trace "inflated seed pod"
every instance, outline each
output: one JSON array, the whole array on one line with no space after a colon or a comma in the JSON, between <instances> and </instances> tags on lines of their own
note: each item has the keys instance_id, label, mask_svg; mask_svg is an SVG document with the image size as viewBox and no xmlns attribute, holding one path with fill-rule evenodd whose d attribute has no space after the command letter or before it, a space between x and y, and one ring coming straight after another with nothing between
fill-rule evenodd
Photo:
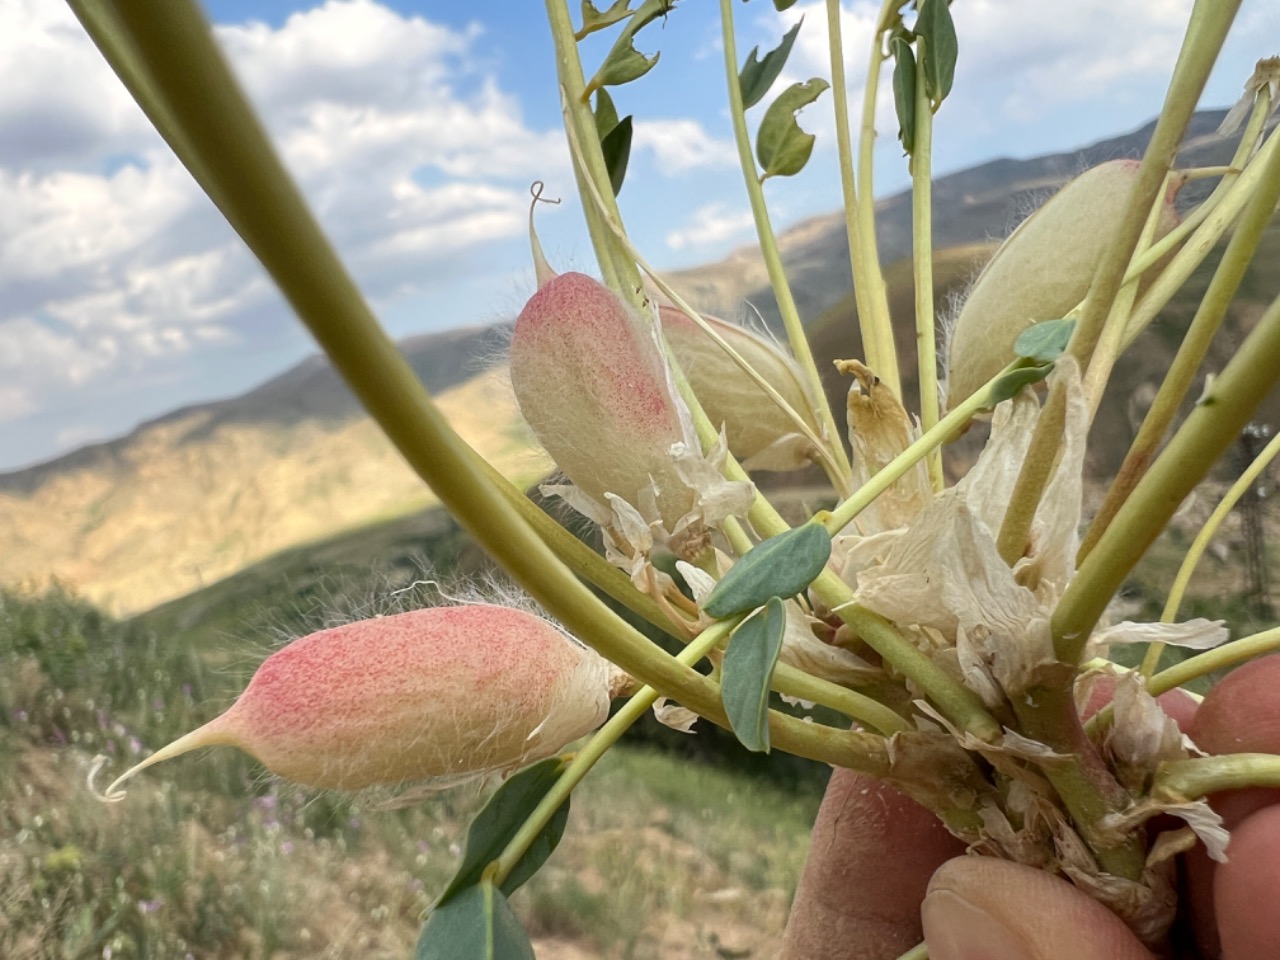
<instances>
[{"instance_id":1,"label":"inflated seed pod","mask_svg":"<svg viewBox=\"0 0 1280 960\"><path fill-rule=\"evenodd\" d=\"M1014 343L1021 333L1036 322L1062 318L1084 299L1097 267L1119 225L1137 180L1140 164L1137 160L1115 160L1092 167L1065 185L1005 240L974 282L958 316L949 343L947 387L948 403L954 408L1014 359ZM1155 238L1167 234L1179 222L1173 203L1176 187L1164 199Z\"/></svg>"},{"instance_id":2,"label":"inflated seed pod","mask_svg":"<svg viewBox=\"0 0 1280 960\"><path fill-rule=\"evenodd\" d=\"M587 495L603 505L609 493L638 505L651 484L656 488L657 510L670 530L694 505L694 491L680 478L671 455L672 445L682 442L696 447L650 322L605 286L584 274L570 272L545 281L528 302L516 321L510 352L511 379L521 413L562 472Z\"/></svg>"},{"instance_id":3,"label":"inflated seed pod","mask_svg":"<svg viewBox=\"0 0 1280 960\"><path fill-rule=\"evenodd\" d=\"M552 754L600 725L607 716L612 686L621 676L611 664L536 615L508 607L482 604L426 609L354 622L301 637L267 658L236 702L223 714L137 764L111 784L103 799L121 799L120 784L153 764L205 746L230 745L246 751L280 777L308 787L348 790L435 780L447 783L486 773L512 770Z\"/></svg>"},{"instance_id":4,"label":"inflated seed pod","mask_svg":"<svg viewBox=\"0 0 1280 960\"><path fill-rule=\"evenodd\" d=\"M659 311L663 334L711 422L718 427L723 424L730 452L750 467L769 470L796 470L812 462L813 444L782 409L710 336L679 309L663 305ZM781 396L815 436L822 436L814 405L795 360L773 342L738 325L712 317L705 317L706 322L750 364Z\"/></svg>"}]
</instances>

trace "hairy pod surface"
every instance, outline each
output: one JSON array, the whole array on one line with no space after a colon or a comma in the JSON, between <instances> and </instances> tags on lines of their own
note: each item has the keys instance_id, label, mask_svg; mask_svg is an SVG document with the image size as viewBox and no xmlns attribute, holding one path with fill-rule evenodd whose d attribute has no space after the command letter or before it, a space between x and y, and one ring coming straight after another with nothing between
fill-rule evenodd
<instances>
[{"instance_id":1,"label":"hairy pod surface","mask_svg":"<svg viewBox=\"0 0 1280 960\"><path fill-rule=\"evenodd\" d=\"M799 426L709 335L679 309L663 305L659 311L663 334L711 422L718 427L723 424L730 452L751 467L769 470L795 470L810 464L813 445L799 431ZM738 325L712 317L703 318L786 402L816 437L822 435L814 403L804 385L801 372L794 359L769 340Z\"/></svg>"},{"instance_id":2,"label":"hairy pod surface","mask_svg":"<svg viewBox=\"0 0 1280 960\"><path fill-rule=\"evenodd\" d=\"M607 717L613 668L609 663L534 614L507 607L483 604L425 609L355 622L301 637L266 659L235 703L223 714L164 748L117 779L104 797L118 800L118 785L146 766L204 746L231 745L248 752L281 778L309 787L349 790L437 779L447 782L494 771L508 771L548 756L597 727Z\"/></svg>"},{"instance_id":3,"label":"hairy pod surface","mask_svg":"<svg viewBox=\"0 0 1280 960\"><path fill-rule=\"evenodd\" d=\"M642 499L639 492L653 482L661 518L673 527L693 506L693 493L679 478L670 454L673 444L690 441L664 358L650 324L603 284L581 273L565 273L545 282L527 303L516 321L510 356L511 379L521 412L548 453L567 477L592 499L605 504L607 492L635 504Z\"/></svg>"},{"instance_id":4,"label":"hairy pod surface","mask_svg":"<svg viewBox=\"0 0 1280 960\"><path fill-rule=\"evenodd\" d=\"M1084 299L1096 270L1123 216L1141 167L1137 160L1115 160L1093 167L1066 184L1008 237L979 274L957 318L949 341L947 402L954 408L1014 359L1014 343L1019 335L1036 322L1063 318ZM1154 239L1165 236L1178 222L1171 191L1164 199Z\"/></svg>"}]
</instances>

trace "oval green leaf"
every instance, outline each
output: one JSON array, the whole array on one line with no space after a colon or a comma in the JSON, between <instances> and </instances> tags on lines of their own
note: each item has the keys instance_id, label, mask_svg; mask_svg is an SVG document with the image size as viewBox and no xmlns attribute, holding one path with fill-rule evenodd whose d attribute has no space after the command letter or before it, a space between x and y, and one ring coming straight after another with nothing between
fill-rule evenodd
<instances>
[{"instance_id":1,"label":"oval green leaf","mask_svg":"<svg viewBox=\"0 0 1280 960\"><path fill-rule=\"evenodd\" d=\"M1041 364L1015 368L1003 374L993 384L988 395L987 408L993 408L1005 400L1013 398L1025 387L1045 379L1054 368L1054 363Z\"/></svg>"},{"instance_id":2,"label":"oval green leaf","mask_svg":"<svg viewBox=\"0 0 1280 960\"><path fill-rule=\"evenodd\" d=\"M607 90L602 87L595 92L596 105L593 114L598 139L602 141L618 125L619 119L616 108Z\"/></svg>"},{"instance_id":3,"label":"oval green leaf","mask_svg":"<svg viewBox=\"0 0 1280 960\"><path fill-rule=\"evenodd\" d=\"M454 877L438 901L439 908L478 882L489 864L498 858L508 843L562 773L563 765L558 758L549 758L533 765L509 778L492 796L470 825L462 861ZM569 812L569 803L566 799L500 887L508 896L528 879L549 857L563 836Z\"/></svg>"},{"instance_id":4,"label":"oval green leaf","mask_svg":"<svg viewBox=\"0 0 1280 960\"><path fill-rule=\"evenodd\" d=\"M803 21L803 17L784 36L779 46L757 61L759 46L752 49L740 74L739 81L744 110L756 105L764 96L780 74L790 53Z\"/></svg>"},{"instance_id":5,"label":"oval green leaf","mask_svg":"<svg viewBox=\"0 0 1280 960\"><path fill-rule=\"evenodd\" d=\"M731 728L745 748L754 752L769 752L768 703L772 675L782 646L786 623L785 609L782 600L775 597L769 599L762 613L747 620L733 633L723 659L721 695Z\"/></svg>"},{"instance_id":6,"label":"oval green leaf","mask_svg":"<svg viewBox=\"0 0 1280 960\"><path fill-rule=\"evenodd\" d=\"M1076 325L1076 319L1057 319L1037 323L1023 331L1016 339L1014 347L1016 355L1040 363L1047 363L1057 360L1066 349Z\"/></svg>"},{"instance_id":7,"label":"oval green leaf","mask_svg":"<svg viewBox=\"0 0 1280 960\"><path fill-rule=\"evenodd\" d=\"M914 31L925 39L923 50L923 70L927 94L936 109L949 93L952 87L958 51L958 43L954 25L947 0L924 0L920 8Z\"/></svg>"},{"instance_id":8,"label":"oval green leaf","mask_svg":"<svg viewBox=\"0 0 1280 960\"><path fill-rule=\"evenodd\" d=\"M899 124L898 135L906 154L912 154L914 143L915 120L916 76L916 61L910 45L902 36L895 36L891 42L890 47L895 63L892 82L895 108Z\"/></svg>"},{"instance_id":9,"label":"oval green leaf","mask_svg":"<svg viewBox=\"0 0 1280 960\"><path fill-rule=\"evenodd\" d=\"M795 175L804 167L811 155L815 139L814 135L804 132L797 123L796 112L816 100L830 86L824 79L815 78L806 82L794 84L778 96L768 108L761 122L757 137L757 156L765 177Z\"/></svg>"},{"instance_id":10,"label":"oval green leaf","mask_svg":"<svg viewBox=\"0 0 1280 960\"><path fill-rule=\"evenodd\" d=\"M611 50L587 87L587 91L593 91L601 87L610 85L615 86L630 82L644 75L658 62L659 54L647 57L637 51L633 43L635 34L653 20L668 13L674 4L674 0L646 0L634 13L620 32Z\"/></svg>"},{"instance_id":11,"label":"oval green leaf","mask_svg":"<svg viewBox=\"0 0 1280 960\"><path fill-rule=\"evenodd\" d=\"M423 928L414 954L415 960L536 960L530 941L502 892L487 882L466 888L447 904L435 907Z\"/></svg>"},{"instance_id":12,"label":"oval green leaf","mask_svg":"<svg viewBox=\"0 0 1280 960\"><path fill-rule=\"evenodd\" d=\"M831 553L831 539L821 524L810 522L764 541L750 551L732 567L707 598L702 608L711 616L720 618L757 609L773 597L785 598L801 593L822 572Z\"/></svg>"},{"instance_id":13,"label":"oval green leaf","mask_svg":"<svg viewBox=\"0 0 1280 960\"><path fill-rule=\"evenodd\" d=\"M614 126L601 141L601 150L614 195L619 195L624 181L628 165L633 133L632 116L628 115Z\"/></svg>"}]
</instances>

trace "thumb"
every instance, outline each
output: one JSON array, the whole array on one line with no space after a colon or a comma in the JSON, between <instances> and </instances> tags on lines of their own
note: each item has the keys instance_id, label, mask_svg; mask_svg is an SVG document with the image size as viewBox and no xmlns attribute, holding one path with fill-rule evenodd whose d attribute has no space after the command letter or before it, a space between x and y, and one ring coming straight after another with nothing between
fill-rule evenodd
<instances>
[{"instance_id":1,"label":"thumb","mask_svg":"<svg viewBox=\"0 0 1280 960\"><path fill-rule=\"evenodd\" d=\"M922 909L922 919L930 960L1058 960L1068 956L1075 960L1154 960L1152 956L1115 914L1065 881L1034 868L1006 861L969 856L948 861L933 874Z\"/></svg>"}]
</instances>

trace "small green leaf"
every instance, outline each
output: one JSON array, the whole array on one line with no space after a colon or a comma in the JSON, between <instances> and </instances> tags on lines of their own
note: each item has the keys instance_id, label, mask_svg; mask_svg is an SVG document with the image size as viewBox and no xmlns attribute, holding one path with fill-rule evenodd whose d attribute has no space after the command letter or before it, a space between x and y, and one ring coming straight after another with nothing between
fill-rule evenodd
<instances>
[{"instance_id":1,"label":"small green leaf","mask_svg":"<svg viewBox=\"0 0 1280 960\"><path fill-rule=\"evenodd\" d=\"M559 758L549 758L531 766L509 778L492 796L470 825L462 861L454 877L437 903L442 906L478 882L489 864L497 858L536 806L556 782L563 770ZM552 853L564 834L570 803L566 800L502 884L502 891L509 895L531 876Z\"/></svg>"},{"instance_id":2,"label":"small green leaf","mask_svg":"<svg viewBox=\"0 0 1280 960\"><path fill-rule=\"evenodd\" d=\"M740 74L739 81L744 110L750 108L760 101L780 74L790 53L803 21L803 17L784 36L779 46L757 61L758 46L752 49Z\"/></svg>"},{"instance_id":3,"label":"small green leaf","mask_svg":"<svg viewBox=\"0 0 1280 960\"><path fill-rule=\"evenodd\" d=\"M807 82L794 84L778 96L769 107L761 122L757 136L757 157L763 170L763 176L791 176L803 169L811 154L815 139L814 135L804 132L796 121L796 112L816 100L829 86L825 79L815 78Z\"/></svg>"},{"instance_id":4,"label":"small green leaf","mask_svg":"<svg viewBox=\"0 0 1280 960\"><path fill-rule=\"evenodd\" d=\"M791 8L798 0L773 0L773 4L778 12L782 12Z\"/></svg>"},{"instance_id":5,"label":"small green leaf","mask_svg":"<svg viewBox=\"0 0 1280 960\"><path fill-rule=\"evenodd\" d=\"M1023 331L1016 339L1014 348L1017 356L1041 363L1056 361L1068 345L1076 324L1075 319L1056 319L1037 323Z\"/></svg>"},{"instance_id":6,"label":"small green leaf","mask_svg":"<svg viewBox=\"0 0 1280 960\"><path fill-rule=\"evenodd\" d=\"M612 189L615 196L619 194L624 181L629 159L633 133L632 117L629 115L621 121L602 139L601 146L603 157L609 176Z\"/></svg>"},{"instance_id":7,"label":"small green leaf","mask_svg":"<svg viewBox=\"0 0 1280 960\"><path fill-rule=\"evenodd\" d=\"M916 61L910 45L902 36L895 36L891 42L890 48L895 60L892 85L896 112L899 123L898 135L906 154L911 155L914 145L916 82Z\"/></svg>"},{"instance_id":8,"label":"small green leaf","mask_svg":"<svg viewBox=\"0 0 1280 960\"><path fill-rule=\"evenodd\" d=\"M637 51L634 46L634 36L640 29L660 16L664 16L673 6L674 0L648 0L635 10L629 21L620 32L611 50L587 87L588 92L604 86L615 86L630 82L644 75L658 62L659 54L647 57Z\"/></svg>"},{"instance_id":9,"label":"small green leaf","mask_svg":"<svg viewBox=\"0 0 1280 960\"><path fill-rule=\"evenodd\" d=\"M750 551L732 567L707 598L702 609L711 616L720 618L753 610L763 605L772 597L786 598L800 593L822 572L831 552L831 539L821 524L810 522L764 541Z\"/></svg>"},{"instance_id":10,"label":"small green leaf","mask_svg":"<svg viewBox=\"0 0 1280 960\"><path fill-rule=\"evenodd\" d=\"M414 955L415 960L536 960L530 941L511 909L505 896L490 883L486 882L466 888L446 904L439 905L433 910L422 930Z\"/></svg>"},{"instance_id":11,"label":"small green leaf","mask_svg":"<svg viewBox=\"0 0 1280 960\"><path fill-rule=\"evenodd\" d=\"M768 753L770 749L767 713L771 679L782 646L786 623L786 614L782 601L775 596L768 600L763 612L748 619L733 633L723 659L722 670L722 698L731 728L740 742L750 751Z\"/></svg>"},{"instance_id":12,"label":"small green leaf","mask_svg":"<svg viewBox=\"0 0 1280 960\"><path fill-rule=\"evenodd\" d=\"M927 94L936 108L949 93L952 87L958 51L958 43L954 25L947 0L923 0L915 26L915 32L925 38L923 69Z\"/></svg>"},{"instance_id":13,"label":"small green leaf","mask_svg":"<svg viewBox=\"0 0 1280 960\"><path fill-rule=\"evenodd\" d=\"M582 0L582 27L575 33L575 38L580 41L589 34L608 27L624 19L631 14L629 8L629 0L616 0L603 12L599 11L591 0Z\"/></svg>"},{"instance_id":14,"label":"small green leaf","mask_svg":"<svg viewBox=\"0 0 1280 960\"><path fill-rule=\"evenodd\" d=\"M596 106L593 114L598 138L602 142L609 133L618 125L619 119L616 108L607 90L603 87L596 91Z\"/></svg>"},{"instance_id":15,"label":"small green leaf","mask_svg":"<svg viewBox=\"0 0 1280 960\"><path fill-rule=\"evenodd\" d=\"M1017 395L1023 387L1039 382L1047 377L1054 367L1052 363L1016 368L1004 374L991 386L986 407L993 408L1000 403Z\"/></svg>"}]
</instances>

